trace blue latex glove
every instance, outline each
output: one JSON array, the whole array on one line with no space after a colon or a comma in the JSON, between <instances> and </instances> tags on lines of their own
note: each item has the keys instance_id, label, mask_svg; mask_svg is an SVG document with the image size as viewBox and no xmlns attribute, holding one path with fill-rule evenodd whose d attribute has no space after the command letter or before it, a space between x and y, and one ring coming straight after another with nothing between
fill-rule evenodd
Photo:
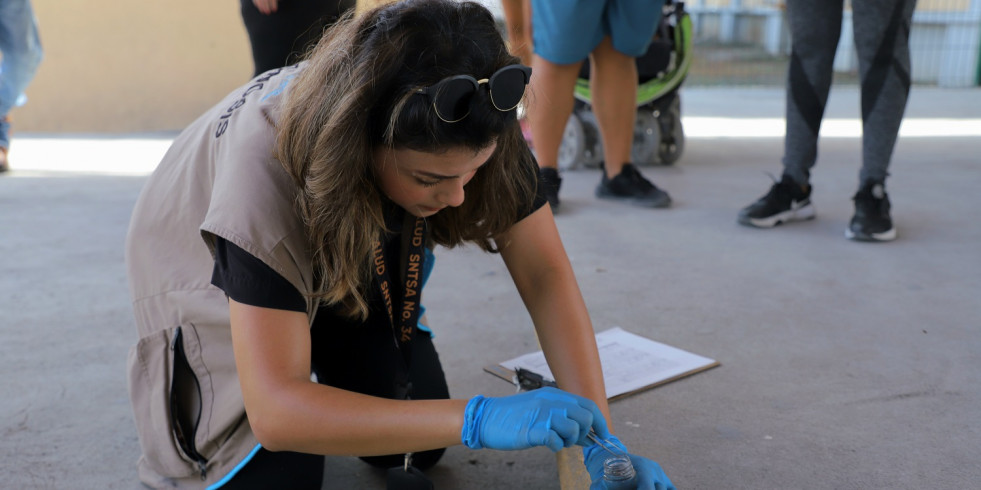
<instances>
[{"instance_id":1,"label":"blue latex glove","mask_svg":"<svg viewBox=\"0 0 981 490\"><path fill-rule=\"evenodd\" d=\"M548 446L553 452L577 444L584 445L590 443L586 436L591 426L599 433L608 434L605 418L595 403L589 399L550 387L546 387L506 397L489 398L478 395L469 401L466 407L461 437L463 444L472 449L489 448L503 450L525 449L537 446Z\"/></svg>"},{"instance_id":2,"label":"blue latex glove","mask_svg":"<svg viewBox=\"0 0 981 490\"><path fill-rule=\"evenodd\" d=\"M611 435L605 438L622 453L628 455L636 472L636 478L626 486L617 482L605 481L603 475L603 462L613 455L600 445L594 443L583 448L584 461L592 482L589 490L639 489L646 490L676 490L674 486L661 468L659 464L649 459L631 454L619 439Z\"/></svg>"}]
</instances>

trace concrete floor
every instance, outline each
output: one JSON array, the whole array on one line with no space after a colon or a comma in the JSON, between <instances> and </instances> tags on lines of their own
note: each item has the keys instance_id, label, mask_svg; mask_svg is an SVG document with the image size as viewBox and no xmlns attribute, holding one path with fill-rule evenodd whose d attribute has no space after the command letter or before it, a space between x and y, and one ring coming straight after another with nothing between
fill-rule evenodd
<instances>
[{"instance_id":1,"label":"concrete floor","mask_svg":"<svg viewBox=\"0 0 981 490\"><path fill-rule=\"evenodd\" d=\"M616 431L633 452L656 459L680 489L771 489L976 488L981 476L981 223L971 216L981 205L981 90L948 90L915 87L897 148L889 188L900 239L882 245L846 241L842 233L851 215L860 154L857 89L835 89L827 114L829 124L812 179L818 219L765 231L741 227L734 222L737 210L763 194L771 183L765 172L780 173L782 91L778 89L686 89L682 95L689 138L682 161L671 167L644 167L645 174L672 194L676 204L671 210L646 210L598 201L591 195L599 173L591 168L566 172L558 223L597 331L614 326L721 361L721 367L612 403ZM17 134L11 156L15 171L0 178L0 475L0 488L139 488L134 465L139 452L126 392L124 362L135 336L122 260L122 244L133 201L171 136L76 137ZM508 395L514 389L480 368L537 349L532 327L499 258L468 248L439 252L436 269L425 299L453 396ZM472 451L456 446L431 473L437 488L559 488L554 456L545 449L520 452ZM355 459L329 457L324 488L384 488L383 475Z\"/></svg>"}]
</instances>

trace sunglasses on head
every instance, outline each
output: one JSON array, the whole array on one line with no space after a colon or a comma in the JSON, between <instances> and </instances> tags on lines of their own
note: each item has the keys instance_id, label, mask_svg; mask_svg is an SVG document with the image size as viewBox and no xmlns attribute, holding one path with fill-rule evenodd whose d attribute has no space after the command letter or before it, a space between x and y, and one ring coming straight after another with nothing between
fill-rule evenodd
<instances>
[{"instance_id":1,"label":"sunglasses on head","mask_svg":"<svg viewBox=\"0 0 981 490\"><path fill-rule=\"evenodd\" d=\"M491 103L499 111L510 111L518 106L523 96L532 71L531 67L515 64L498 69L490 78L478 80L468 75L458 75L445 78L434 85L419 89L417 93L428 96L439 119L448 123L459 122L470 113L470 104L473 96L481 85L486 85Z\"/></svg>"}]
</instances>

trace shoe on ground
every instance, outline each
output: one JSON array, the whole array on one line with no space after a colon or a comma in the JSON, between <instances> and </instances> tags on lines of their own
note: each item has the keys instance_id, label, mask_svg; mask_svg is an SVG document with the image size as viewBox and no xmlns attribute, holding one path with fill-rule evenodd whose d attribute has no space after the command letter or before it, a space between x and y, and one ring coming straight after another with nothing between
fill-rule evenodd
<instances>
[{"instance_id":1,"label":"shoe on ground","mask_svg":"<svg viewBox=\"0 0 981 490\"><path fill-rule=\"evenodd\" d=\"M545 196L553 213L556 212L560 203L559 200L558 195L562 180L556 168L548 167L543 167L540 169L541 175L541 180L544 185Z\"/></svg>"},{"instance_id":2,"label":"shoe on ground","mask_svg":"<svg viewBox=\"0 0 981 490\"><path fill-rule=\"evenodd\" d=\"M625 163L620 173L612 178L608 178L603 168L601 181L596 189L595 194L598 198L625 201L640 207L659 208L669 207L671 203L671 198L666 192L658 188L641 174L632 163Z\"/></svg>"},{"instance_id":3,"label":"shoe on ground","mask_svg":"<svg viewBox=\"0 0 981 490\"><path fill-rule=\"evenodd\" d=\"M855 208L855 212L845 233L846 238L859 241L890 241L895 239L897 234L890 215L891 204L882 182L868 182L860 188L853 198Z\"/></svg>"},{"instance_id":4,"label":"shoe on ground","mask_svg":"<svg viewBox=\"0 0 981 490\"><path fill-rule=\"evenodd\" d=\"M771 228L780 224L795 221L809 220L815 218L815 211L810 199L811 185L800 185L787 175L783 175L781 180L773 184L768 193L740 211L738 215L738 222L743 225L760 228Z\"/></svg>"},{"instance_id":5,"label":"shoe on ground","mask_svg":"<svg viewBox=\"0 0 981 490\"><path fill-rule=\"evenodd\" d=\"M8 149L0 146L0 173L7 172L9 169L9 165L7 157Z\"/></svg>"}]
</instances>

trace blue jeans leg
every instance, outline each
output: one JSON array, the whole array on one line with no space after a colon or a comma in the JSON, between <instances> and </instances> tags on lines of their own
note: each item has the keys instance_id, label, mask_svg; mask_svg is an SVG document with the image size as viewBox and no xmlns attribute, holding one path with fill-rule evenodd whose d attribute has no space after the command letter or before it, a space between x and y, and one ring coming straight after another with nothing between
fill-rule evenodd
<instances>
[{"instance_id":1,"label":"blue jeans leg","mask_svg":"<svg viewBox=\"0 0 981 490\"><path fill-rule=\"evenodd\" d=\"M0 52L3 58L0 64L0 120L0 147L9 148L9 124L6 120L6 116L12 108L23 104L26 99L23 94L24 89L33 78L43 55L38 32L36 19L29 0L2 0L0 4Z\"/></svg>"}]
</instances>

